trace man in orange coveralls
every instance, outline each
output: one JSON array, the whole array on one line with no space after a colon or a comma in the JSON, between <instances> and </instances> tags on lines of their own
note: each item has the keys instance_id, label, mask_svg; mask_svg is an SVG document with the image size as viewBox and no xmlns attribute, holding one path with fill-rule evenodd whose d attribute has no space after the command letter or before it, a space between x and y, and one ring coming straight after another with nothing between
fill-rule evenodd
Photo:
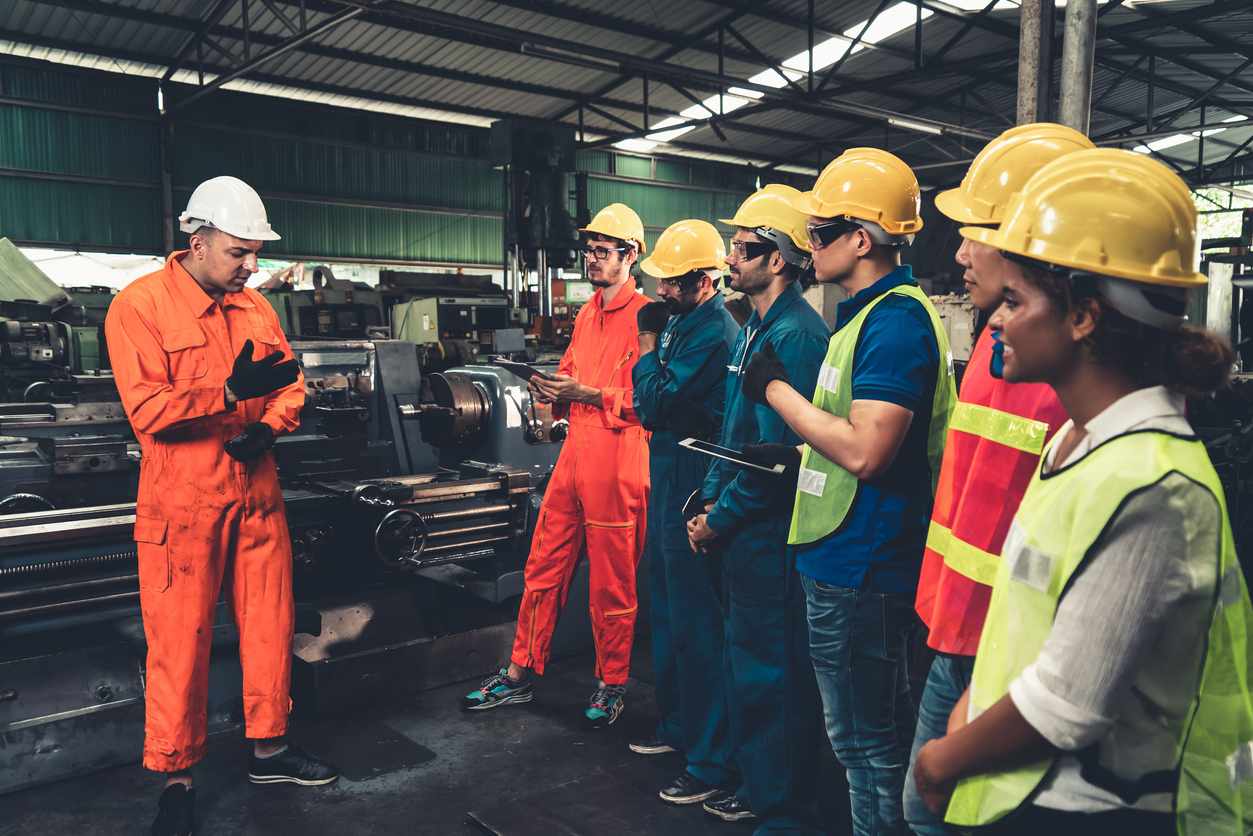
<instances>
[{"instance_id":1,"label":"man in orange coveralls","mask_svg":"<svg viewBox=\"0 0 1253 836\"><path fill-rule=\"evenodd\" d=\"M545 494L525 571L525 584L510 662L463 699L464 709L480 711L533 699L532 673L542 676L560 608L564 605L581 548L586 544L589 566L589 593L598 685L583 716L591 727L609 726L623 711L637 605L636 570L644 544L648 487L648 437L633 409L632 370L638 357L637 312L650 301L637 291L630 269L645 248L642 222L634 211L620 203L603 208L583 230L586 274L598 292L578 313L571 342L553 378L532 377L531 396L554 405L554 415L568 414L569 432Z\"/></svg>"},{"instance_id":2,"label":"man in orange coveralls","mask_svg":"<svg viewBox=\"0 0 1253 836\"><path fill-rule=\"evenodd\" d=\"M138 552L141 606L147 645L144 766L168 774L152 834L190 834L193 828L192 766L205 755L207 689L213 612L225 577L239 631L246 735L255 742L248 778L254 783L326 784L336 779L336 771L284 742L290 705L289 688L294 612L291 582L291 547L274 458L269 452L276 434L297 428L304 399L303 380L270 304L244 284L257 269L257 253L264 241L277 240L257 192L235 177L217 177L202 183L192 194L179 226L190 234L189 249L172 253L162 269L132 282L111 304L105 325L109 353L121 399L143 453L134 533Z\"/></svg>"}]
</instances>

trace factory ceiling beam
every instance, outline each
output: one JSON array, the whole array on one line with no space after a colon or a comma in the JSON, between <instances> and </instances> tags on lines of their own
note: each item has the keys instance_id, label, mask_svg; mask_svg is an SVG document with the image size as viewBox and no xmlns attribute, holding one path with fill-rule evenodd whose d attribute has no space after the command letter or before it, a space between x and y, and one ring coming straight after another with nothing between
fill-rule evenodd
<instances>
[{"instance_id":1,"label":"factory ceiling beam","mask_svg":"<svg viewBox=\"0 0 1253 836\"><path fill-rule=\"evenodd\" d=\"M397 59L366 55L355 51L315 44L304 44L299 49L301 53L415 75L438 78L556 99L562 101L579 101L583 94L577 91L496 77ZM159 14L131 8L119 9L118 18L183 30L196 31L196 19L169 14ZM817 137L784 129L747 124L738 129L747 134L796 142L816 141ZM106 14L113 6L100 0L34 0L49 5L64 6L96 14ZM610 108L631 113L643 113L642 105L631 100L602 98L596 102L601 108ZM243 32L235 27L219 26L214 32L223 38L242 40ZM276 46L284 42L280 37L253 32L253 40L261 45ZM678 111L654 106L655 113L664 116L679 116ZM203 68L213 74L225 73L229 67L207 65ZM296 87L306 86L306 82L296 79L288 79L282 83ZM163 64L167 60L153 54L147 59L149 63ZM78 50L93 50L92 45L82 44ZM355 95L370 97L371 93L363 91ZM608 116L612 122L618 117ZM231 61L230 53L225 53Z\"/></svg>"},{"instance_id":2,"label":"factory ceiling beam","mask_svg":"<svg viewBox=\"0 0 1253 836\"><path fill-rule=\"evenodd\" d=\"M1248 0L1219 0L1207 6L1194 7L1172 12L1161 12L1153 15L1153 20L1148 19L1109 26L1105 30L1108 36L1126 35L1148 31L1160 31L1164 25L1175 25L1181 22L1194 23L1248 10ZM1142 13L1144 9L1135 9Z\"/></svg>"},{"instance_id":3,"label":"factory ceiling beam","mask_svg":"<svg viewBox=\"0 0 1253 836\"><path fill-rule=\"evenodd\" d=\"M175 73L191 55L196 49L198 44L202 44L211 29L218 23L235 0L219 0L209 10L200 27L188 34L173 60L160 80L164 83L169 81Z\"/></svg>"},{"instance_id":4,"label":"factory ceiling beam","mask_svg":"<svg viewBox=\"0 0 1253 836\"><path fill-rule=\"evenodd\" d=\"M365 9L358 7L350 7L335 15L318 23L301 33L268 50L262 54L219 76L209 83L201 86L191 95L176 102L171 112L178 112L209 95L226 84L251 73L261 66L281 56L307 42L360 15ZM245 26L246 45L250 34Z\"/></svg>"},{"instance_id":5,"label":"factory ceiling beam","mask_svg":"<svg viewBox=\"0 0 1253 836\"><path fill-rule=\"evenodd\" d=\"M813 103L808 97L750 81L666 62L627 55L607 56L591 45L515 29L435 10L410 6L387 5L387 13L400 14L416 22L425 22L442 29L463 29L468 32L509 45L525 54L557 62L572 63L581 66L601 66L605 71L648 76L653 79L678 82L690 87L719 93L729 84L761 94L762 99L778 103L797 111L827 118L842 116L863 120L912 119L955 134L989 138L987 134L937 120L920 120L898 112L872 106L828 99ZM350 7L367 7L365 0L337 0Z\"/></svg>"}]
</instances>

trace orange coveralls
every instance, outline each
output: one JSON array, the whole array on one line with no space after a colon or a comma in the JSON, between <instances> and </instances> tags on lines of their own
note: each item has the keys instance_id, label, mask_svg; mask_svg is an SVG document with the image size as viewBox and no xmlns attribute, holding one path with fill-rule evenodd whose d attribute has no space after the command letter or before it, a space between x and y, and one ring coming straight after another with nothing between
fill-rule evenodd
<instances>
[{"instance_id":1,"label":"orange coveralls","mask_svg":"<svg viewBox=\"0 0 1253 836\"><path fill-rule=\"evenodd\" d=\"M524 574L525 581L511 661L543 675L558 614L567 597L571 580L584 543L588 554L590 614L596 651L596 675L608 685L622 685L627 681L637 605L636 573L644 542L649 483L647 434L634 413L632 371L639 354L636 313L651 300L638 293L631 279L606 307L601 290L578 312L571 343L560 362L559 372L602 391L603 408L578 403L568 404L569 432L546 490Z\"/></svg>"},{"instance_id":2,"label":"orange coveralls","mask_svg":"<svg viewBox=\"0 0 1253 836\"><path fill-rule=\"evenodd\" d=\"M262 739L284 735L291 704L289 694L294 610L291 581L291 546L274 457L268 453L246 464L229 457L222 445L250 423L263 420L278 434L297 428L305 397L303 378L271 395L225 405L224 384L246 339L254 341L254 359L280 349L288 359L292 355L272 307L253 289L227 295L219 307L177 261L186 251L171 254L163 269L134 281L112 301L105 323L107 346L122 403L143 451L134 534L137 543L141 607L147 644L144 766L168 773L188 768L204 756L209 661L214 608L225 577L239 633L246 737Z\"/></svg>"}]
</instances>

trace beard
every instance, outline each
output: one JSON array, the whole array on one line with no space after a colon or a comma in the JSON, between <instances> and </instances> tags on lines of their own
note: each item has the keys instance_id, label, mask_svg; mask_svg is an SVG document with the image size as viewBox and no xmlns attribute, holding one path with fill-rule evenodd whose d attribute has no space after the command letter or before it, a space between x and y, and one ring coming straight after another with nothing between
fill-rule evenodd
<instances>
[{"instance_id":1,"label":"beard","mask_svg":"<svg viewBox=\"0 0 1253 836\"><path fill-rule=\"evenodd\" d=\"M691 312L698 306L696 301L679 299L667 298L664 301L670 314L674 316L680 316Z\"/></svg>"}]
</instances>

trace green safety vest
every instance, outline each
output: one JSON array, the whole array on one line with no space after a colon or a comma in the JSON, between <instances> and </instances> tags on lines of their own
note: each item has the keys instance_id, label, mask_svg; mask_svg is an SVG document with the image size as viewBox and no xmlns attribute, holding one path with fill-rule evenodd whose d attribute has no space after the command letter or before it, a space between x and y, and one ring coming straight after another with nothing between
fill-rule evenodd
<instances>
[{"instance_id":1,"label":"green safety vest","mask_svg":"<svg viewBox=\"0 0 1253 836\"><path fill-rule=\"evenodd\" d=\"M859 336L870 311L890 295L901 295L918 300L928 314L937 342L939 360L928 433L927 450L933 494L939 474L948 424L956 399L951 352L947 335L939 316L927 297L917 285L900 285L889 290L867 305L830 339L828 351L820 368L812 403L826 412L843 417L848 416L852 400L852 369ZM835 531L842 523L853 503L859 484L858 478L805 444L803 450L788 542L793 545L811 543Z\"/></svg>"},{"instance_id":2,"label":"green safety vest","mask_svg":"<svg viewBox=\"0 0 1253 836\"><path fill-rule=\"evenodd\" d=\"M1078 462L1043 476L1039 468L1027 490L1004 548L978 650L969 696L969 717L973 719L1007 694L1011 682L1036 659L1052 627L1055 612L1070 582L1112 517L1130 496L1176 472L1209 489L1220 505L1223 528L1212 619L1197 692L1179 741L1176 769L1139 777L1138 783L1174 793L1179 833L1188 836L1243 836L1253 819L1253 712L1248 680L1253 658L1248 632L1253 613L1233 543L1222 487L1201 441L1157 431L1134 431L1103 443ZM1049 772L1056 757L1007 771L982 774L960 781L947 808L946 822L971 828L1001 819L1028 801Z\"/></svg>"}]
</instances>

